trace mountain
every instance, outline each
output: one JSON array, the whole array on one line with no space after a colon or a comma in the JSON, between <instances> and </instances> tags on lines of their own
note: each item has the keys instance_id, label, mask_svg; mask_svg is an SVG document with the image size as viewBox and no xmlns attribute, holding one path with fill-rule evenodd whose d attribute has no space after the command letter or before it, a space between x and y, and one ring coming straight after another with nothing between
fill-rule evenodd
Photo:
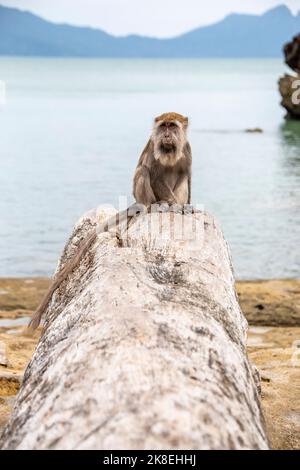
<instances>
[{"instance_id":1,"label":"mountain","mask_svg":"<svg viewBox=\"0 0 300 470\"><path fill-rule=\"evenodd\" d=\"M118 37L108 34L101 30L85 27L77 27L65 24L58 24L47 21L33 14L13 8L4 7L0 5L0 55L27 56L90 57L167 57L174 58L211 57L277 57L282 55L282 46L296 34L300 32L300 12L295 17L286 6L279 6L268 11L262 15L234 14L229 15L219 22L205 27L201 27L177 37L166 39L158 39L134 35L123 37Z\"/></svg>"}]
</instances>

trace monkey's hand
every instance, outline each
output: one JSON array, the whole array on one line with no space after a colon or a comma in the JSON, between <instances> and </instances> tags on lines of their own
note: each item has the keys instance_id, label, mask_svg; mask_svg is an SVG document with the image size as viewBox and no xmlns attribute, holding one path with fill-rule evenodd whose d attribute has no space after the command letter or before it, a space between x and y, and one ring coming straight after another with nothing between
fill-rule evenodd
<instances>
[{"instance_id":1,"label":"monkey's hand","mask_svg":"<svg viewBox=\"0 0 300 470\"><path fill-rule=\"evenodd\" d=\"M163 203L167 203L168 205L172 205L177 203L176 197L174 193L168 184L167 184L163 181L157 180L156 183L155 193L156 193L158 200L162 202Z\"/></svg>"},{"instance_id":2,"label":"monkey's hand","mask_svg":"<svg viewBox=\"0 0 300 470\"><path fill-rule=\"evenodd\" d=\"M170 207L168 203L165 201L159 201L151 206L151 212L156 212L165 213L170 211Z\"/></svg>"},{"instance_id":3,"label":"monkey's hand","mask_svg":"<svg viewBox=\"0 0 300 470\"><path fill-rule=\"evenodd\" d=\"M153 205L152 204L151 211L154 212L159 212L163 213L170 212L181 214L185 213L184 212L184 209L182 205L176 203L172 204L170 204L167 202L163 201L159 201L159 202Z\"/></svg>"}]
</instances>

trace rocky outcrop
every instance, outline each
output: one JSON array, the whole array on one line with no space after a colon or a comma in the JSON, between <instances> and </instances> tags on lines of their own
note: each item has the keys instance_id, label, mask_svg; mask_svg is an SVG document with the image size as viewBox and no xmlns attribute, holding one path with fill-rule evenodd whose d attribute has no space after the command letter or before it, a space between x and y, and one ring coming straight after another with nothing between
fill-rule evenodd
<instances>
[{"instance_id":1,"label":"rocky outcrop","mask_svg":"<svg viewBox=\"0 0 300 470\"><path fill-rule=\"evenodd\" d=\"M300 34L294 37L292 41L288 43L284 46L285 63L297 74L295 75L290 75L286 74L280 78L279 83L279 90L282 98L281 105L286 109L287 113L287 118L300 119L300 77L299 73L300 69Z\"/></svg>"},{"instance_id":2,"label":"rocky outcrop","mask_svg":"<svg viewBox=\"0 0 300 470\"><path fill-rule=\"evenodd\" d=\"M300 101L300 90L300 76L293 76L286 74L279 80L279 90L282 98L281 105L286 109L287 113L286 117L292 119L300 119Z\"/></svg>"},{"instance_id":3,"label":"rocky outcrop","mask_svg":"<svg viewBox=\"0 0 300 470\"><path fill-rule=\"evenodd\" d=\"M164 213L140 216L130 228L122 242L112 233L100 234L93 248L55 294L47 312L44 332L26 372L10 421L2 437L2 449L268 449L254 371L247 357L246 348L247 323L238 305L228 247L214 218L206 213L185 215ZM92 211L76 226L60 261L60 267L71 256L79 242L99 221L99 215Z\"/></svg>"},{"instance_id":4,"label":"rocky outcrop","mask_svg":"<svg viewBox=\"0 0 300 470\"><path fill-rule=\"evenodd\" d=\"M273 449L300 450L300 403L299 399L300 381L300 327L266 327L256 326L250 328L248 340L248 351L251 359L259 369L261 375L262 397L262 403L267 425L268 435Z\"/></svg>"},{"instance_id":5,"label":"rocky outcrop","mask_svg":"<svg viewBox=\"0 0 300 470\"><path fill-rule=\"evenodd\" d=\"M293 38L291 42L287 43L284 47L285 62L290 68L296 72L300 72L300 34Z\"/></svg>"},{"instance_id":6,"label":"rocky outcrop","mask_svg":"<svg viewBox=\"0 0 300 470\"><path fill-rule=\"evenodd\" d=\"M269 326L300 327L300 280L295 280L285 279L283 280L247 281L237 282L237 290L241 307L250 325L261 326Z\"/></svg>"}]
</instances>

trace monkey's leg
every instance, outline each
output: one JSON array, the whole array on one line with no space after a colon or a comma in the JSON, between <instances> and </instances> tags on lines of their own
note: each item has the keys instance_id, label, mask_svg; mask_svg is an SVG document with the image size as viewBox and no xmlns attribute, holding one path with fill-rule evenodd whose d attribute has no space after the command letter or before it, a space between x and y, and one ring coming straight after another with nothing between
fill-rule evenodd
<instances>
[{"instance_id":1,"label":"monkey's leg","mask_svg":"<svg viewBox=\"0 0 300 470\"><path fill-rule=\"evenodd\" d=\"M189 175L184 173L179 176L173 191L175 196L176 200L177 203L182 206L189 203Z\"/></svg>"},{"instance_id":2,"label":"monkey's leg","mask_svg":"<svg viewBox=\"0 0 300 470\"><path fill-rule=\"evenodd\" d=\"M176 197L174 193L168 184L163 181L159 180L156 180L155 185L155 195L157 196L156 200L170 204L176 204L177 202Z\"/></svg>"}]
</instances>

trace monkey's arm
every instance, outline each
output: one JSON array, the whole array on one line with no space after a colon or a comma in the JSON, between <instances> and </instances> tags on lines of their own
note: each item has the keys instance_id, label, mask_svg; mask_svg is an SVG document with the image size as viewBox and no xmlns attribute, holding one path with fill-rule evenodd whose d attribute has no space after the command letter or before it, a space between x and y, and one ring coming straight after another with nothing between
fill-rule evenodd
<instances>
[{"instance_id":1,"label":"monkey's arm","mask_svg":"<svg viewBox=\"0 0 300 470\"><path fill-rule=\"evenodd\" d=\"M166 202L169 204L175 204L177 203L176 196L173 191L168 184L164 181L158 178L155 182L155 191L156 201Z\"/></svg>"},{"instance_id":2,"label":"monkey's arm","mask_svg":"<svg viewBox=\"0 0 300 470\"><path fill-rule=\"evenodd\" d=\"M148 207L156 201L156 199L150 183L150 170L153 160L154 156L153 145L151 138L145 147L139 160L138 165L135 172L133 184L133 194L138 204L142 204Z\"/></svg>"},{"instance_id":3,"label":"monkey's arm","mask_svg":"<svg viewBox=\"0 0 300 470\"><path fill-rule=\"evenodd\" d=\"M191 204L191 173L188 178L188 204Z\"/></svg>"},{"instance_id":4,"label":"monkey's arm","mask_svg":"<svg viewBox=\"0 0 300 470\"><path fill-rule=\"evenodd\" d=\"M145 165L141 165L143 166L138 167L136 171L134 179L134 183L133 194L138 204L142 204L147 207L148 207L156 201L156 199L151 186L150 179L150 171Z\"/></svg>"},{"instance_id":5,"label":"monkey's arm","mask_svg":"<svg viewBox=\"0 0 300 470\"><path fill-rule=\"evenodd\" d=\"M189 142L186 142L184 149L184 153L187 163L187 170L186 175L187 173L188 189L188 200L187 204L191 204L191 187L192 171L191 166L192 168L192 151Z\"/></svg>"},{"instance_id":6,"label":"monkey's arm","mask_svg":"<svg viewBox=\"0 0 300 470\"><path fill-rule=\"evenodd\" d=\"M112 217L106 222L98 227L94 228L88 238L82 242L73 258L67 262L63 268L57 273L52 283L38 308L35 313L29 324L29 328L34 330L39 326L42 316L51 300L52 296L56 290L72 271L76 268L80 261L87 253L96 240L98 234L106 232L110 229L119 227L119 225L127 219L127 228L129 223L135 216L143 211L143 207L137 204L134 204L126 210L119 213Z\"/></svg>"}]
</instances>

